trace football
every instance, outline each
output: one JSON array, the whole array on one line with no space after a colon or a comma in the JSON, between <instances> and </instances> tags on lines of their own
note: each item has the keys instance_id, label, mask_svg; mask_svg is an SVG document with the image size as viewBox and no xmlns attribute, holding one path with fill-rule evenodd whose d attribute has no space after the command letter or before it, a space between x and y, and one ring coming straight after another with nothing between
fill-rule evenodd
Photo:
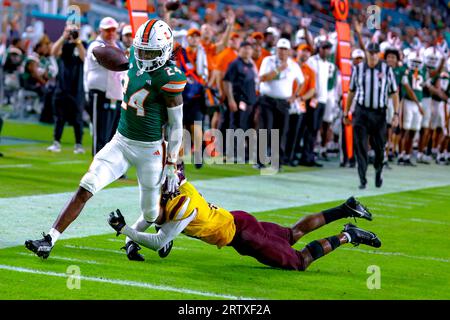
<instances>
[{"instance_id":1,"label":"football","mask_svg":"<svg viewBox=\"0 0 450 320\"><path fill-rule=\"evenodd\" d=\"M165 5L166 9L170 11L174 11L178 9L180 6L180 1L178 0L168 0Z\"/></svg>"},{"instance_id":2,"label":"football","mask_svg":"<svg viewBox=\"0 0 450 320\"><path fill-rule=\"evenodd\" d=\"M129 69L129 63L128 59L125 54L122 50L118 48L113 46L106 45L104 46L98 46L93 49L93 54L99 63L101 65L107 69L111 71L125 71Z\"/></svg>"}]
</instances>

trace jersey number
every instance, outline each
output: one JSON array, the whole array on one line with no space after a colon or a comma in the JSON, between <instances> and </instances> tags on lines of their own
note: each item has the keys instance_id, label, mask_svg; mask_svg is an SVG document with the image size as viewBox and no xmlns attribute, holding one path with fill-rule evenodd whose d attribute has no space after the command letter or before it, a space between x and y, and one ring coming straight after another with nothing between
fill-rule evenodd
<instances>
[{"instance_id":1,"label":"jersey number","mask_svg":"<svg viewBox=\"0 0 450 320\"><path fill-rule=\"evenodd\" d=\"M182 74L181 70L175 66L175 67L172 68L176 71L175 72L175 74L172 70L170 67L167 67L163 69L166 71L167 75L171 76L175 75L176 72L177 74L178 73Z\"/></svg>"},{"instance_id":2,"label":"jersey number","mask_svg":"<svg viewBox=\"0 0 450 320\"><path fill-rule=\"evenodd\" d=\"M145 89L141 89L132 95L131 95L128 102L123 101L121 106L126 110L128 105L129 106L135 108L136 108L136 115L139 116L145 116L144 102L147 97L149 93L149 91Z\"/></svg>"},{"instance_id":3,"label":"jersey number","mask_svg":"<svg viewBox=\"0 0 450 320\"><path fill-rule=\"evenodd\" d=\"M415 78L413 75L412 84L412 89L418 91L422 91L423 89L423 77L420 75L419 75Z\"/></svg>"}]
</instances>

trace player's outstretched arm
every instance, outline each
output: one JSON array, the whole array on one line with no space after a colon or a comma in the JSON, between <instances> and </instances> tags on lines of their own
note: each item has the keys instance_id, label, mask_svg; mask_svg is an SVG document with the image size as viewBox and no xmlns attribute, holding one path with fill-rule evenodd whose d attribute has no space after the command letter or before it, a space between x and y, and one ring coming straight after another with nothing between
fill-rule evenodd
<instances>
[{"instance_id":1,"label":"player's outstretched arm","mask_svg":"<svg viewBox=\"0 0 450 320\"><path fill-rule=\"evenodd\" d=\"M134 241L150 249L156 251L162 248L167 244L178 236L196 216L196 214L190 214L188 217L178 221L169 221L163 224L156 234L152 234L144 232L139 232L129 226L125 225L120 232L120 233L124 234L130 238Z\"/></svg>"}]
</instances>

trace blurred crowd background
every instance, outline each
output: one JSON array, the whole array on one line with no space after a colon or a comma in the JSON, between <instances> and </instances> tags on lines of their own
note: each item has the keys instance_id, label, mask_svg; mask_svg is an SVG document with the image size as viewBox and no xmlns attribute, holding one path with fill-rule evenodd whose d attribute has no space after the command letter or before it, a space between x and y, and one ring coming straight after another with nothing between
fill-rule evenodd
<instances>
[{"instance_id":1,"label":"blurred crowd background","mask_svg":"<svg viewBox=\"0 0 450 320\"><path fill-rule=\"evenodd\" d=\"M281 158L282 164L320 166L319 160L327 160L335 155L343 165L355 166L351 159L345 159L342 144L342 91L340 87L340 75L335 63L337 36L329 1L317 0L227 0L219 1L197 0L182 0L180 9L169 11L165 8L165 0L148 0L148 17L161 17L173 28L176 43L173 60L187 73L189 84L185 93L185 126L194 133L196 121L202 121L199 133L213 127L224 131L228 128L259 128L280 129L282 133ZM89 105L89 89L86 84L85 51L91 42L109 30L113 30L112 41L126 52L132 43L126 0L57 1L2 0L0 48L1 65L0 116L4 118L29 118L46 123L55 123L55 133L49 151L60 151L58 144L65 122L75 127L75 153L85 152L79 131L79 126L92 126L93 120ZM400 51L400 63L405 59L404 50L435 47L447 58L450 39L450 1L438 0L358 1L351 1L349 21L352 28L352 51L371 42L380 44L382 50L393 46ZM285 78L290 88L280 96L270 95L270 87L263 89L261 76L269 72L268 62L263 60L273 55L278 77ZM307 123L308 108L314 108L315 103L323 103L327 105L318 128ZM367 7L377 5L381 10L380 29L370 29L367 25ZM80 28L67 29L66 22L71 4L80 8ZM313 55L327 61L328 71L324 76L311 64ZM77 103L67 103L58 92L71 90L70 95ZM70 43L70 53L55 47L59 40L60 45ZM296 77L292 62L301 67L302 76ZM102 27L105 17L110 17L116 22ZM361 38L355 33L355 25L360 27ZM326 86L324 102L319 96ZM362 55L354 54L353 59L365 59ZM74 61L82 66L76 69L72 68ZM286 101L287 111L278 99ZM397 153L396 146L386 152ZM305 81L310 85L298 90ZM116 130L112 124L107 130ZM202 134L196 138L202 140Z\"/></svg>"}]
</instances>

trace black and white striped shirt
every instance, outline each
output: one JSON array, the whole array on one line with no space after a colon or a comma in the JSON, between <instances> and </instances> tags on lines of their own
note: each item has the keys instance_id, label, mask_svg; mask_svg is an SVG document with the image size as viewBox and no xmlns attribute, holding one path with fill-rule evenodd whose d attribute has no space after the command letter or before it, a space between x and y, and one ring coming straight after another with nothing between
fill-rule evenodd
<instances>
[{"instance_id":1,"label":"black and white striped shirt","mask_svg":"<svg viewBox=\"0 0 450 320\"><path fill-rule=\"evenodd\" d=\"M355 93L355 100L357 105L372 109L379 109L386 108L388 104L388 96L396 92L398 88L393 70L386 62L381 61L373 68L369 68L366 62L362 62L352 67L352 71L349 90Z\"/></svg>"}]
</instances>

